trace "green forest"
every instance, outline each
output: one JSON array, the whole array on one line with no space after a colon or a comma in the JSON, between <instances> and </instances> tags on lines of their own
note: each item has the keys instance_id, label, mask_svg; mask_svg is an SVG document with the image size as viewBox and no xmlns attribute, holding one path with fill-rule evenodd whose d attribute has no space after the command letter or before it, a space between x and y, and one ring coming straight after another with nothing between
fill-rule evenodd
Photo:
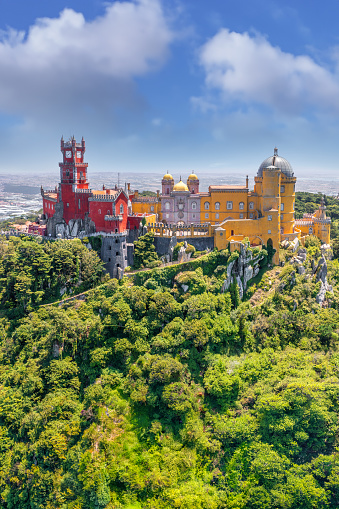
<instances>
[{"instance_id":1,"label":"green forest","mask_svg":"<svg viewBox=\"0 0 339 509\"><path fill-rule=\"evenodd\" d=\"M281 250L282 267L269 267L269 255L264 249L259 274L253 279L241 302L237 284L221 293L229 265L239 254L216 250L180 264L129 273L121 280L107 280L95 250L90 250L80 241L44 242L35 238L0 238L0 507L6 509L180 509L339 508L339 287L339 259L327 259L327 280L334 291L327 291L322 307L315 300L322 284L319 278L321 248L315 237L308 242L303 274L290 263L293 252ZM157 261L147 238L141 239L137 262L140 266Z\"/></svg>"},{"instance_id":2,"label":"green forest","mask_svg":"<svg viewBox=\"0 0 339 509\"><path fill-rule=\"evenodd\" d=\"M63 304L37 305L31 300L29 310L22 305L23 298L18 289L17 308L22 310L22 316L12 318L13 309L5 306L1 322L0 460L1 508L145 508L338 507L339 466L337 456L339 356L336 349L339 327L338 260L328 262L328 278L335 288L322 309L315 301L319 283L310 275L311 261L321 255L317 246L310 246L305 275L294 275L292 265L269 270L265 267L241 303L235 287L223 295L219 292L232 256L227 251L211 253L187 263L139 273L121 281L111 280L86 293L85 300L68 300ZM10 249L14 272L19 257L23 268L32 269L32 250L43 248L34 240L14 239L2 242L3 252ZM83 246L75 241L73 255L75 269L66 281L75 280ZM46 270L35 278L41 288L49 287L51 273ZM50 244L44 251L46 267L56 256ZM7 301L11 292L3 285ZM190 289L182 291L183 280ZM64 243L66 252L72 240Z\"/></svg>"}]
</instances>

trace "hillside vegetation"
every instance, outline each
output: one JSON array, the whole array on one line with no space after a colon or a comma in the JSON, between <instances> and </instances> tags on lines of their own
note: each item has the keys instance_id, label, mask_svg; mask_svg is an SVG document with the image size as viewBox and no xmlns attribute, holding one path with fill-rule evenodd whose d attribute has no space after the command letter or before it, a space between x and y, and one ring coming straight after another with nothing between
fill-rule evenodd
<instances>
[{"instance_id":1,"label":"hillside vegetation","mask_svg":"<svg viewBox=\"0 0 339 509\"><path fill-rule=\"evenodd\" d=\"M214 252L187 263L141 273L119 282L112 280L88 292L85 301L76 300L59 305L26 308L25 315L16 319L1 318L0 326L0 506L5 509L115 509L320 508L337 508L339 504L339 458L337 453L339 424L339 335L338 260L328 262L328 280L335 290L327 294L322 309L315 300L320 284L311 266L312 259L318 260L321 251L314 245L309 247L305 274L299 275L290 263L281 269L262 267L262 272L240 303L236 284L225 295L220 292L231 257L228 251Z\"/></svg>"}]
</instances>

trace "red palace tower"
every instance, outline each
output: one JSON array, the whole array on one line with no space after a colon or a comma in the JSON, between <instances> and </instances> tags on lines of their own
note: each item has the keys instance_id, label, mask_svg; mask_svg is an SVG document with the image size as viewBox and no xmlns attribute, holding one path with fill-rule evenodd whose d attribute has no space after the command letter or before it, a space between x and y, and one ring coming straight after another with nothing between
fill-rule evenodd
<instances>
[{"instance_id":1,"label":"red palace tower","mask_svg":"<svg viewBox=\"0 0 339 509\"><path fill-rule=\"evenodd\" d=\"M96 232L120 233L126 230L127 224L127 218L130 212L129 192L121 188L106 189L104 185L102 190L90 190L87 175L88 163L84 163L85 143L84 138L78 144L73 136L69 141L65 142L62 137L61 142L61 151L63 155L63 161L59 163L60 171L60 182L58 188L46 191L41 189L43 200L43 210L44 216L47 221L47 233L54 237L59 234L64 237L76 237L81 233L88 234Z\"/></svg>"}]
</instances>

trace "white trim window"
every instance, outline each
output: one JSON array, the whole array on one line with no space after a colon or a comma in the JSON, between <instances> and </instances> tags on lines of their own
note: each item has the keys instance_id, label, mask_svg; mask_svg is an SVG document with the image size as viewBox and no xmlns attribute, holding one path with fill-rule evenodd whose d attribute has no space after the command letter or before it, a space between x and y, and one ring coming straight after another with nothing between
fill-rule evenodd
<instances>
[{"instance_id":1,"label":"white trim window","mask_svg":"<svg viewBox=\"0 0 339 509\"><path fill-rule=\"evenodd\" d=\"M281 208L280 206L281 211L284 211L284 204L285 203L281 202Z\"/></svg>"},{"instance_id":2,"label":"white trim window","mask_svg":"<svg viewBox=\"0 0 339 509\"><path fill-rule=\"evenodd\" d=\"M208 219L209 217L209 213L205 213L205 219Z\"/></svg>"},{"instance_id":3,"label":"white trim window","mask_svg":"<svg viewBox=\"0 0 339 509\"><path fill-rule=\"evenodd\" d=\"M220 210L220 202L216 202L215 205L215 210Z\"/></svg>"},{"instance_id":4,"label":"white trim window","mask_svg":"<svg viewBox=\"0 0 339 509\"><path fill-rule=\"evenodd\" d=\"M123 204L120 204L120 214L123 214L124 212L124 208Z\"/></svg>"},{"instance_id":5,"label":"white trim window","mask_svg":"<svg viewBox=\"0 0 339 509\"><path fill-rule=\"evenodd\" d=\"M167 200L167 202L165 202L165 210L170 210L170 204Z\"/></svg>"},{"instance_id":6,"label":"white trim window","mask_svg":"<svg viewBox=\"0 0 339 509\"><path fill-rule=\"evenodd\" d=\"M191 205L192 210L196 210L197 206L197 204L194 200Z\"/></svg>"},{"instance_id":7,"label":"white trim window","mask_svg":"<svg viewBox=\"0 0 339 509\"><path fill-rule=\"evenodd\" d=\"M209 202L205 202L204 205L205 210L209 210L209 206L210 206Z\"/></svg>"},{"instance_id":8,"label":"white trim window","mask_svg":"<svg viewBox=\"0 0 339 509\"><path fill-rule=\"evenodd\" d=\"M239 213L239 218L242 219L244 218L244 214L243 213Z\"/></svg>"},{"instance_id":9,"label":"white trim window","mask_svg":"<svg viewBox=\"0 0 339 509\"><path fill-rule=\"evenodd\" d=\"M233 201L227 201L227 210L232 210L233 208Z\"/></svg>"},{"instance_id":10,"label":"white trim window","mask_svg":"<svg viewBox=\"0 0 339 509\"><path fill-rule=\"evenodd\" d=\"M280 190L281 194L284 193L285 193L285 186L283 185L282 184Z\"/></svg>"},{"instance_id":11,"label":"white trim window","mask_svg":"<svg viewBox=\"0 0 339 509\"><path fill-rule=\"evenodd\" d=\"M239 210L244 210L244 202L239 202Z\"/></svg>"},{"instance_id":12,"label":"white trim window","mask_svg":"<svg viewBox=\"0 0 339 509\"><path fill-rule=\"evenodd\" d=\"M249 205L249 209L252 210L254 209L254 202L250 202Z\"/></svg>"},{"instance_id":13,"label":"white trim window","mask_svg":"<svg viewBox=\"0 0 339 509\"><path fill-rule=\"evenodd\" d=\"M215 215L215 219L219 219L219 213L216 213Z\"/></svg>"},{"instance_id":14,"label":"white trim window","mask_svg":"<svg viewBox=\"0 0 339 509\"><path fill-rule=\"evenodd\" d=\"M268 215L268 221L272 221L272 215Z\"/></svg>"},{"instance_id":15,"label":"white trim window","mask_svg":"<svg viewBox=\"0 0 339 509\"><path fill-rule=\"evenodd\" d=\"M253 215L252 211L249 215L249 218L252 219L253 219Z\"/></svg>"}]
</instances>

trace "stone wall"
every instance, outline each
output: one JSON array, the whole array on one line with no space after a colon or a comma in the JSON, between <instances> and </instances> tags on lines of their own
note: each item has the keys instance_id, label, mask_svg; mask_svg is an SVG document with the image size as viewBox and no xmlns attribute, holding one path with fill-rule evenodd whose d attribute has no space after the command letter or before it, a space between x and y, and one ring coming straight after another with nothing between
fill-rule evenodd
<instances>
[{"instance_id":1,"label":"stone wall","mask_svg":"<svg viewBox=\"0 0 339 509\"><path fill-rule=\"evenodd\" d=\"M102 241L100 257L104 263L104 266L106 270L110 275L111 278L120 278L124 269L129 265L128 260L128 251L127 244L126 235L117 234L117 235L106 236L102 236Z\"/></svg>"},{"instance_id":2,"label":"stone wall","mask_svg":"<svg viewBox=\"0 0 339 509\"><path fill-rule=\"evenodd\" d=\"M214 237L208 237L204 236L200 237L190 237L180 236L176 238L177 242L182 242L186 240L188 244L193 245L197 251L203 251L207 249L214 250ZM154 240L155 248L157 253L160 257L168 253L171 240L171 237L165 237L155 236Z\"/></svg>"}]
</instances>

